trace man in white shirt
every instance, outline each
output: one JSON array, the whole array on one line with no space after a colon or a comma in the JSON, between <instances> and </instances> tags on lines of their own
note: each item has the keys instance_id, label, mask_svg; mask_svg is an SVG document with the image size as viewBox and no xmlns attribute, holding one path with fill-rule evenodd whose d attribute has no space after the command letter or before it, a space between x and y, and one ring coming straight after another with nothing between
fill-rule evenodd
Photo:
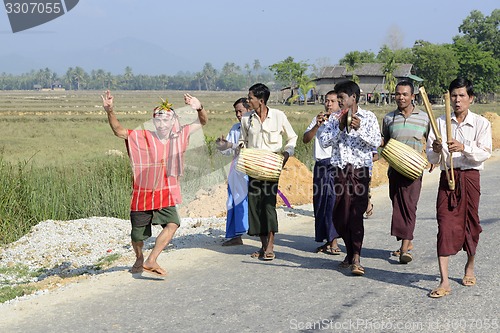
<instances>
[{"instance_id":1,"label":"man in white shirt","mask_svg":"<svg viewBox=\"0 0 500 333\"><path fill-rule=\"evenodd\" d=\"M331 116L338 115L340 110L337 98L337 94L333 91L329 91L325 96L325 100L324 104L325 110L313 118L303 135L303 142L308 143L314 139L313 153L315 161L313 172L313 205L315 221L315 242L322 242L326 240L325 244L317 248L316 252L336 255L340 255L341 251L338 246L337 239L339 236L333 224L333 209L335 202L335 198L333 178L333 172L334 168L330 162L332 154L332 146L324 148L320 145L319 138L325 127L323 123Z\"/></svg>"},{"instance_id":2,"label":"man in white shirt","mask_svg":"<svg viewBox=\"0 0 500 333\"><path fill-rule=\"evenodd\" d=\"M442 141L436 140L436 136L433 131L429 134L426 150L429 162L433 164L439 164L444 157L446 169L450 169L450 153L453 160L453 170L455 182L455 189L450 191L445 169L441 163L441 174L436 205L438 226L437 245L438 260L441 280L437 288L431 291L429 297L438 298L448 295L451 291L448 275L449 256L454 255L462 249L467 252L467 260L462 281L463 286L473 286L477 283L474 271L474 261L480 234L482 230L478 213L480 194L480 178L479 171L484 169L484 162L491 156L492 148L492 141L491 124L487 119L471 112L469 108L474 98L474 94L472 82L464 78L458 78L451 82L449 89L451 104L454 111L451 116L451 127L452 137L448 139L446 128L446 114L437 119L438 129L442 136Z\"/></svg>"},{"instance_id":3,"label":"man in white shirt","mask_svg":"<svg viewBox=\"0 0 500 333\"><path fill-rule=\"evenodd\" d=\"M243 116L241 123L241 136L239 142L241 147L261 149L284 155L283 166L293 153L296 145L297 136L283 111L266 107L271 92L268 87L261 83L258 83L249 88L248 102L252 111ZM274 248L274 240L275 234L278 230L278 223L276 209L276 197L278 189L278 182L264 181L249 177L248 195L249 217L249 226L248 235L253 236L259 236L262 244L261 249L251 256L265 260L271 260L275 259ZM283 133L287 138L283 149Z\"/></svg>"}]
</instances>

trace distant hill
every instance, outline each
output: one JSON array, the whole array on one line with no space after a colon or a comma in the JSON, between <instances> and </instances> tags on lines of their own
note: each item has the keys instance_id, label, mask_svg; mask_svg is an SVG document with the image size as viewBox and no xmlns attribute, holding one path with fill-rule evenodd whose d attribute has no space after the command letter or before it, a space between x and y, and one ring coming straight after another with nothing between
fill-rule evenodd
<instances>
[{"instance_id":1,"label":"distant hill","mask_svg":"<svg viewBox=\"0 0 500 333\"><path fill-rule=\"evenodd\" d=\"M89 72L93 69L101 69L114 74L124 73L125 66L131 66L134 75L141 74L155 75L163 74L172 75L181 71L190 72L202 71L202 67L195 67L188 57L183 57L168 51L160 45L133 38L122 38L99 48L75 49L60 53L40 52L29 54L11 54L0 55L0 73L4 72L14 74L19 74L47 67L61 75L65 73L68 68L79 66Z\"/></svg>"},{"instance_id":2,"label":"distant hill","mask_svg":"<svg viewBox=\"0 0 500 333\"><path fill-rule=\"evenodd\" d=\"M4 55L0 55L0 73L4 73L3 72L16 75L29 72L33 69L39 70L44 65L36 59L30 57L31 55L26 56L12 53L9 53Z\"/></svg>"}]
</instances>

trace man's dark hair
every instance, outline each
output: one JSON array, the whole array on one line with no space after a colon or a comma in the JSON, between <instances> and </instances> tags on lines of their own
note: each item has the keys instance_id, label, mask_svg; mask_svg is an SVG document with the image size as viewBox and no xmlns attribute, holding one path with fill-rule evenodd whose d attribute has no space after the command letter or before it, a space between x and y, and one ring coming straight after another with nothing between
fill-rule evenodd
<instances>
[{"instance_id":1,"label":"man's dark hair","mask_svg":"<svg viewBox=\"0 0 500 333\"><path fill-rule=\"evenodd\" d=\"M475 96L474 90L473 89L473 85L471 81L467 79L462 77L458 77L450 83L448 90L451 93L453 89L461 88L465 87L468 95L471 96Z\"/></svg>"},{"instance_id":2,"label":"man's dark hair","mask_svg":"<svg viewBox=\"0 0 500 333\"><path fill-rule=\"evenodd\" d=\"M396 88L396 90L398 86L406 86L410 87L411 93L412 94L414 94L414 85L408 80L402 80L397 83Z\"/></svg>"},{"instance_id":3,"label":"man's dark hair","mask_svg":"<svg viewBox=\"0 0 500 333\"><path fill-rule=\"evenodd\" d=\"M336 95L338 94L333 90L328 91L325 95L325 97L329 95L335 94Z\"/></svg>"},{"instance_id":4,"label":"man's dark hair","mask_svg":"<svg viewBox=\"0 0 500 333\"><path fill-rule=\"evenodd\" d=\"M261 83L258 83L253 85L249 88L249 92L252 92L254 96L258 98L258 99L262 99L264 100L264 104L267 104L267 102L270 96L270 92L269 88L265 85Z\"/></svg>"},{"instance_id":5,"label":"man's dark hair","mask_svg":"<svg viewBox=\"0 0 500 333\"><path fill-rule=\"evenodd\" d=\"M247 101L247 98L245 97L241 97L243 98L240 98L233 103L233 107L237 107L235 106L241 103L244 107L248 110L250 107Z\"/></svg>"},{"instance_id":6,"label":"man's dark hair","mask_svg":"<svg viewBox=\"0 0 500 333\"><path fill-rule=\"evenodd\" d=\"M349 80L341 82L340 82L335 85L334 90L337 94L338 95L342 93L344 93L348 95L349 96L353 96L351 95L355 94L355 99L357 104L358 103L360 98L360 89L358 85L354 82Z\"/></svg>"}]
</instances>

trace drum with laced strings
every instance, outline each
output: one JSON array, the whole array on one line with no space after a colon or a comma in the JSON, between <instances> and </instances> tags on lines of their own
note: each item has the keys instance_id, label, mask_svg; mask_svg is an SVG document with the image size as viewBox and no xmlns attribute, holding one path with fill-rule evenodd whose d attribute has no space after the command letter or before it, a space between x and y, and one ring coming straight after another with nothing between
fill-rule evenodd
<instances>
[{"instance_id":1,"label":"drum with laced strings","mask_svg":"<svg viewBox=\"0 0 500 333\"><path fill-rule=\"evenodd\" d=\"M244 173L253 178L265 181L273 181L277 182L281 173L284 159L283 155L260 149L248 148L241 149L237 160L236 167L237 170Z\"/></svg>"},{"instance_id":2,"label":"drum with laced strings","mask_svg":"<svg viewBox=\"0 0 500 333\"><path fill-rule=\"evenodd\" d=\"M394 139L390 139L381 152L381 155L389 164L393 168L398 172L408 178L414 180L420 177L428 163L427 159L411 147L401 142Z\"/></svg>"}]
</instances>

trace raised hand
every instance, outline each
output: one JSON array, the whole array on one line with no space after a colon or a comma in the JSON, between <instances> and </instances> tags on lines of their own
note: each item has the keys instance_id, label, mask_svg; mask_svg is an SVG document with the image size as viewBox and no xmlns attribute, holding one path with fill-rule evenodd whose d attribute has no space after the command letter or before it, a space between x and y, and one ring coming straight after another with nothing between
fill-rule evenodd
<instances>
[{"instance_id":1,"label":"raised hand","mask_svg":"<svg viewBox=\"0 0 500 333\"><path fill-rule=\"evenodd\" d=\"M198 111L202 109L202 105L200 101L195 97L190 95L191 94L186 93L185 95L184 93L184 100L186 104L191 106L194 109Z\"/></svg>"},{"instance_id":2,"label":"raised hand","mask_svg":"<svg viewBox=\"0 0 500 333\"><path fill-rule=\"evenodd\" d=\"M113 97L108 89L103 96L102 94L101 97L103 102L103 106L106 112L110 112L113 111Z\"/></svg>"}]
</instances>

